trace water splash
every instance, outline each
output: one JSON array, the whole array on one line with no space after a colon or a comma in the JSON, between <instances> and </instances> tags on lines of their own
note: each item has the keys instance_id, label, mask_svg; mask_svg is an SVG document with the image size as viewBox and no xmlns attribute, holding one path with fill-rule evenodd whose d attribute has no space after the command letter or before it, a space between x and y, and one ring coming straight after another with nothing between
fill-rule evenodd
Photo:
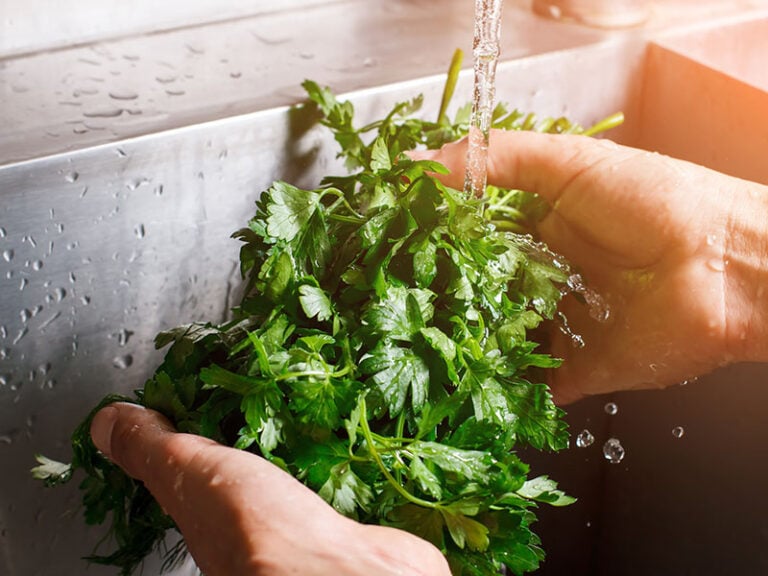
<instances>
[{"instance_id":1,"label":"water splash","mask_svg":"<svg viewBox=\"0 0 768 576\"><path fill-rule=\"evenodd\" d=\"M572 274L568 277L567 284L571 291L580 295L583 297L589 309L589 313L591 317L599 322L604 323L609 320L611 313L610 307L604 298L593 289L587 286L580 274Z\"/></svg>"},{"instance_id":2,"label":"water splash","mask_svg":"<svg viewBox=\"0 0 768 576\"><path fill-rule=\"evenodd\" d=\"M607 460L612 464L616 464L622 461L625 455L625 450L618 439L614 438L610 438L605 443L603 447L603 454L606 460Z\"/></svg>"},{"instance_id":3,"label":"water splash","mask_svg":"<svg viewBox=\"0 0 768 576\"><path fill-rule=\"evenodd\" d=\"M473 44L474 80L473 103L468 136L468 149L464 190L469 195L479 197L484 196L487 176L487 154L494 102L496 65L500 51L499 44L503 0L475 0L475 24Z\"/></svg>"}]
</instances>

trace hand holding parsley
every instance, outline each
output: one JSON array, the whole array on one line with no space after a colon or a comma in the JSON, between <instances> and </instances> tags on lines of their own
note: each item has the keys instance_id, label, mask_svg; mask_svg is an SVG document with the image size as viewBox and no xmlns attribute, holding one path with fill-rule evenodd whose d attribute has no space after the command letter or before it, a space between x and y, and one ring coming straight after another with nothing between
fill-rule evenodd
<instances>
[{"instance_id":1,"label":"hand holding parsley","mask_svg":"<svg viewBox=\"0 0 768 576\"><path fill-rule=\"evenodd\" d=\"M594 322L585 306L569 296L560 304L574 331L582 335L587 345L578 349L556 328L552 333L552 354L565 360L562 367L550 373L550 383L558 403L572 401L585 395L640 388L664 387L736 361L765 361L768 357L768 310L761 286L768 285L768 187L731 177L700 166L656 154L574 135L553 136L528 132L494 132L490 138L488 183L536 192L553 207L537 226L539 235L552 249L564 255L611 306L611 317L607 323ZM452 174L440 177L447 185L460 186L466 154L465 142L448 145L441 151L413 155L445 164Z\"/></svg>"},{"instance_id":2,"label":"hand holding parsley","mask_svg":"<svg viewBox=\"0 0 768 576\"><path fill-rule=\"evenodd\" d=\"M206 576L252 576L259 573L280 576L299 573L305 576L384 576L407 573L416 576L445 576L450 574L446 560L433 545L410 534L393 528L360 524L341 515L293 477L256 455L223 446L201 436L177 433L166 419L156 412L127 403L114 403L95 415L91 429L95 445L134 478L143 482L163 508L174 518L198 566Z\"/></svg>"}]
</instances>

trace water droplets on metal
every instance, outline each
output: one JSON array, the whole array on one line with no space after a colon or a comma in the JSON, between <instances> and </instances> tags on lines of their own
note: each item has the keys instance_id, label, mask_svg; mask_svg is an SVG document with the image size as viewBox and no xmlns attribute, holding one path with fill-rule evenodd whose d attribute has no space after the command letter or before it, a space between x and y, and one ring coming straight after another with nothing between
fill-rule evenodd
<instances>
[{"instance_id":1,"label":"water droplets on metal","mask_svg":"<svg viewBox=\"0 0 768 576\"><path fill-rule=\"evenodd\" d=\"M677 426L672 429L672 433L673 437L678 438L682 438L685 433L685 429L681 426Z\"/></svg>"},{"instance_id":2,"label":"water droplets on metal","mask_svg":"<svg viewBox=\"0 0 768 576\"><path fill-rule=\"evenodd\" d=\"M614 438L609 438L603 446L603 454L606 460L612 464L617 464L622 461L625 455L625 450L618 439Z\"/></svg>"},{"instance_id":3,"label":"water droplets on metal","mask_svg":"<svg viewBox=\"0 0 768 576\"><path fill-rule=\"evenodd\" d=\"M79 173L75 171L71 171L67 173L66 173L64 177L66 182L71 183L73 183L77 181L79 177Z\"/></svg>"},{"instance_id":4,"label":"water droplets on metal","mask_svg":"<svg viewBox=\"0 0 768 576\"><path fill-rule=\"evenodd\" d=\"M610 402L605 404L604 409L605 413L609 415L616 415L618 412L618 405L612 402Z\"/></svg>"},{"instance_id":5,"label":"water droplets on metal","mask_svg":"<svg viewBox=\"0 0 768 576\"><path fill-rule=\"evenodd\" d=\"M138 239L142 239L145 237L146 233L144 224L140 224L135 227L134 232L136 236Z\"/></svg>"},{"instance_id":6,"label":"water droplets on metal","mask_svg":"<svg viewBox=\"0 0 768 576\"><path fill-rule=\"evenodd\" d=\"M5 249L2 254L3 258L5 261L10 263L14 258L15 254L14 250L10 249Z\"/></svg>"},{"instance_id":7,"label":"water droplets on metal","mask_svg":"<svg viewBox=\"0 0 768 576\"><path fill-rule=\"evenodd\" d=\"M118 356L113 359L113 366L118 369L126 369L133 364L133 357L129 354L125 354L127 355Z\"/></svg>"},{"instance_id":8,"label":"water droplets on metal","mask_svg":"<svg viewBox=\"0 0 768 576\"><path fill-rule=\"evenodd\" d=\"M594 443L595 439L589 430L583 429L577 436L575 442L577 447L581 448L585 448L592 445Z\"/></svg>"}]
</instances>

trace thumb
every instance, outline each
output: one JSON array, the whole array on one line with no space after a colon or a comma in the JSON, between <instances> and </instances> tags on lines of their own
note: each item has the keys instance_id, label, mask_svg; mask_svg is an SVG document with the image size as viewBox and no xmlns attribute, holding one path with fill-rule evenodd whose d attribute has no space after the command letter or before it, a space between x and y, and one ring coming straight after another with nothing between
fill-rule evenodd
<instances>
[{"instance_id":1,"label":"thumb","mask_svg":"<svg viewBox=\"0 0 768 576\"><path fill-rule=\"evenodd\" d=\"M487 163L487 179L489 184L508 189L519 189L536 193L552 204L556 202L564 190L581 174L598 164L609 159L615 162L635 153L632 149L622 147L608 140L602 140L580 135L557 135L523 131L492 130L490 134ZM414 160L432 160L443 163L451 173L438 176L444 184L459 189L463 186L468 142L465 138L456 142L447 144L442 149L412 152L408 155Z\"/></svg>"}]
</instances>

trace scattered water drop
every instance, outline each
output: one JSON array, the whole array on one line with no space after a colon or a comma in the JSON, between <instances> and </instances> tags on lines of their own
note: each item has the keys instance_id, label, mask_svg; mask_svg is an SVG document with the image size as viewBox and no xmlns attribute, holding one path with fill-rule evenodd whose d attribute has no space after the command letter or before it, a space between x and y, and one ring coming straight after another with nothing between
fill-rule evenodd
<instances>
[{"instance_id":1,"label":"scattered water drop","mask_svg":"<svg viewBox=\"0 0 768 576\"><path fill-rule=\"evenodd\" d=\"M79 177L79 173L75 171L72 171L65 174L65 181L69 183L73 183L77 181Z\"/></svg>"},{"instance_id":2,"label":"scattered water drop","mask_svg":"<svg viewBox=\"0 0 768 576\"><path fill-rule=\"evenodd\" d=\"M374 67L377 63L375 59L371 57L366 57L363 62L363 66L367 68Z\"/></svg>"},{"instance_id":3,"label":"scattered water drop","mask_svg":"<svg viewBox=\"0 0 768 576\"><path fill-rule=\"evenodd\" d=\"M7 236L7 232L6 232L5 228L1 227L0 228L0 238L4 238Z\"/></svg>"},{"instance_id":4,"label":"scattered water drop","mask_svg":"<svg viewBox=\"0 0 768 576\"><path fill-rule=\"evenodd\" d=\"M129 341L134 332L123 328L115 335L117 339L119 347L124 347Z\"/></svg>"},{"instance_id":5,"label":"scattered water drop","mask_svg":"<svg viewBox=\"0 0 768 576\"><path fill-rule=\"evenodd\" d=\"M0 351L0 360L6 360L9 356L11 351L7 348L1 348Z\"/></svg>"},{"instance_id":6,"label":"scattered water drop","mask_svg":"<svg viewBox=\"0 0 768 576\"><path fill-rule=\"evenodd\" d=\"M113 366L118 369L126 369L132 365L133 359L132 355L128 354L121 356L115 357L113 360Z\"/></svg>"},{"instance_id":7,"label":"scattered water drop","mask_svg":"<svg viewBox=\"0 0 768 576\"><path fill-rule=\"evenodd\" d=\"M74 273L70 271L69 278L70 283L74 284L76 281L76 277Z\"/></svg>"},{"instance_id":8,"label":"scattered water drop","mask_svg":"<svg viewBox=\"0 0 768 576\"><path fill-rule=\"evenodd\" d=\"M22 323L25 323L29 321L29 320L32 316L32 312L28 309L24 309L19 312Z\"/></svg>"},{"instance_id":9,"label":"scattered water drop","mask_svg":"<svg viewBox=\"0 0 768 576\"><path fill-rule=\"evenodd\" d=\"M125 89L109 91L109 97L116 100L126 101L127 100L134 100L138 98L138 94L133 91Z\"/></svg>"},{"instance_id":10,"label":"scattered water drop","mask_svg":"<svg viewBox=\"0 0 768 576\"><path fill-rule=\"evenodd\" d=\"M616 415L618 411L618 405L612 402L610 402L605 404L604 409L605 413L611 415Z\"/></svg>"},{"instance_id":11,"label":"scattered water drop","mask_svg":"<svg viewBox=\"0 0 768 576\"><path fill-rule=\"evenodd\" d=\"M66 297L67 293L66 289L62 288L57 288L54 293L57 302L60 302Z\"/></svg>"},{"instance_id":12,"label":"scattered water drop","mask_svg":"<svg viewBox=\"0 0 768 576\"><path fill-rule=\"evenodd\" d=\"M586 448L594 443L595 439L589 430L585 429L581 432L580 432L576 438L576 446L580 448Z\"/></svg>"},{"instance_id":13,"label":"scattered water drop","mask_svg":"<svg viewBox=\"0 0 768 576\"><path fill-rule=\"evenodd\" d=\"M99 108L90 110L83 111L83 116L87 118L115 118L121 116L125 110L122 108Z\"/></svg>"},{"instance_id":14,"label":"scattered water drop","mask_svg":"<svg viewBox=\"0 0 768 576\"><path fill-rule=\"evenodd\" d=\"M61 311L57 311L49 318L39 326L39 330L44 330L54 322L61 316Z\"/></svg>"},{"instance_id":15,"label":"scattered water drop","mask_svg":"<svg viewBox=\"0 0 768 576\"><path fill-rule=\"evenodd\" d=\"M717 240L717 236L713 234L707 234L706 237L706 244L709 246L713 246L716 244Z\"/></svg>"},{"instance_id":16,"label":"scattered water drop","mask_svg":"<svg viewBox=\"0 0 768 576\"><path fill-rule=\"evenodd\" d=\"M20 279L19 290L22 291L27 287L28 283L29 283L27 278L25 277L24 277Z\"/></svg>"},{"instance_id":17,"label":"scattered water drop","mask_svg":"<svg viewBox=\"0 0 768 576\"><path fill-rule=\"evenodd\" d=\"M33 270L38 271L42 269L43 267L43 263L41 260L37 260L32 263L32 268Z\"/></svg>"},{"instance_id":18,"label":"scattered water drop","mask_svg":"<svg viewBox=\"0 0 768 576\"><path fill-rule=\"evenodd\" d=\"M25 337L28 332L28 327L24 326L19 332L12 342L12 345L16 345Z\"/></svg>"},{"instance_id":19,"label":"scattered water drop","mask_svg":"<svg viewBox=\"0 0 768 576\"><path fill-rule=\"evenodd\" d=\"M2 254L3 258L6 262L11 262L13 259L15 254L14 250L10 249L5 249Z\"/></svg>"},{"instance_id":20,"label":"scattered water drop","mask_svg":"<svg viewBox=\"0 0 768 576\"><path fill-rule=\"evenodd\" d=\"M186 91L181 89L177 89L173 90L171 89L167 89L166 88L165 93L170 96L182 96L186 94Z\"/></svg>"},{"instance_id":21,"label":"scattered water drop","mask_svg":"<svg viewBox=\"0 0 768 576\"><path fill-rule=\"evenodd\" d=\"M698 381L698 377L691 377L680 382L679 386L686 386L686 385L694 383Z\"/></svg>"},{"instance_id":22,"label":"scattered water drop","mask_svg":"<svg viewBox=\"0 0 768 576\"><path fill-rule=\"evenodd\" d=\"M91 300L91 297L86 295L80 298L81 303L86 306L90 304Z\"/></svg>"},{"instance_id":23,"label":"scattered water drop","mask_svg":"<svg viewBox=\"0 0 768 576\"><path fill-rule=\"evenodd\" d=\"M676 438L680 439L679 438L683 437L683 436L685 432L684 428L681 426L677 426L672 429L672 435Z\"/></svg>"},{"instance_id":24,"label":"scattered water drop","mask_svg":"<svg viewBox=\"0 0 768 576\"><path fill-rule=\"evenodd\" d=\"M625 451L619 440L615 438L610 438L605 443L603 447L603 453L606 460L613 464L616 464L622 461L625 455Z\"/></svg>"},{"instance_id":25,"label":"scattered water drop","mask_svg":"<svg viewBox=\"0 0 768 576\"><path fill-rule=\"evenodd\" d=\"M129 181L126 184L126 188L132 191L136 190L141 186L149 183L149 179L144 177L140 177Z\"/></svg>"},{"instance_id":26,"label":"scattered water drop","mask_svg":"<svg viewBox=\"0 0 768 576\"><path fill-rule=\"evenodd\" d=\"M5 325L0 325L0 338L4 338L3 339L7 338L8 333L6 328Z\"/></svg>"},{"instance_id":27,"label":"scattered water drop","mask_svg":"<svg viewBox=\"0 0 768 576\"><path fill-rule=\"evenodd\" d=\"M50 390L54 388L55 387L57 383L55 379L47 379L41 387L41 389L46 389Z\"/></svg>"},{"instance_id":28,"label":"scattered water drop","mask_svg":"<svg viewBox=\"0 0 768 576\"><path fill-rule=\"evenodd\" d=\"M135 236L139 239L143 239L145 236L145 228L143 224L139 224L134 230Z\"/></svg>"},{"instance_id":29,"label":"scattered water drop","mask_svg":"<svg viewBox=\"0 0 768 576\"><path fill-rule=\"evenodd\" d=\"M156 186L154 190L154 194L159 197L160 196L162 196L164 192L164 188L163 184L160 184Z\"/></svg>"},{"instance_id":30,"label":"scattered water drop","mask_svg":"<svg viewBox=\"0 0 768 576\"><path fill-rule=\"evenodd\" d=\"M241 78L242 74L240 71L235 71L233 72L232 72L228 75L233 79L237 79Z\"/></svg>"}]
</instances>

